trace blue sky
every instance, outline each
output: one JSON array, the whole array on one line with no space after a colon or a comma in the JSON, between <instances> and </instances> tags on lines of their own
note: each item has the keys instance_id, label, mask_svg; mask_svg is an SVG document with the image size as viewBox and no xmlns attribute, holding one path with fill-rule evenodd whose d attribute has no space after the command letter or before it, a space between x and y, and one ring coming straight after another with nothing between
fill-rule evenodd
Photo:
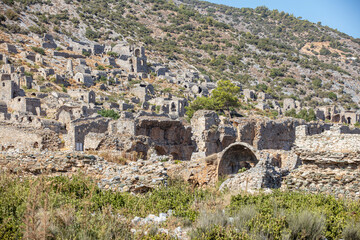
<instances>
[{"instance_id":1,"label":"blue sky","mask_svg":"<svg viewBox=\"0 0 360 240\"><path fill-rule=\"evenodd\" d=\"M360 38L360 0L206 0L210 2L241 8L244 7L256 8L258 6L265 6L272 10L272 9L276 9L292 14L297 17L301 16L302 18L315 23L322 22L322 24L338 30L356 38Z\"/></svg>"}]
</instances>

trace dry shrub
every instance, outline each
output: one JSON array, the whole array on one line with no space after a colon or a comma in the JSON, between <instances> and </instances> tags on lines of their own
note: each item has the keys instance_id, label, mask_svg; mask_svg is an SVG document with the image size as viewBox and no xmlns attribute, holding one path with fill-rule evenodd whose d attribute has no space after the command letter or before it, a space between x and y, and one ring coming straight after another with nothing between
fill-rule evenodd
<instances>
[{"instance_id":1,"label":"dry shrub","mask_svg":"<svg viewBox=\"0 0 360 240\"><path fill-rule=\"evenodd\" d=\"M342 235L344 240L360 240L360 222L350 222L344 229Z\"/></svg>"},{"instance_id":2,"label":"dry shrub","mask_svg":"<svg viewBox=\"0 0 360 240\"><path fill-rule=\"evenodd\" d=\"M39 181L34 182L30 189L26 203L26 209L24 215L24 234L23 239L30 239L34 240L39 239L46 239L51 236L49 232L50 220L49 203L47 182L44 178Z\"/></svg>"},{"instance_id":3,"label":"dry shrub","mask_svg":"<svg viewBox=\"0 0 360 240\"><path fill-rule=\"evenodd\" d=\"M244 206L237 211L234 215L233 220L233 224L237 231L248 231L250 230L248 225L247 225L249 221L251 221L258 213L255 206L253 205L246 205L248 206Z\"/></svg>"},{"instance_id":4,"label":"dry shrub","mask_svg":"<svg viewBox=\"0 0 360 240\"><path fill-rule=\"evenodd\" d=\"M323 215L316 213L311 212L307 210L300 211L302 212L292 214L288 217L288 221L289 227L291 234L289 239L314 239L312 240L321 239L323 236L324 231L326 228L326 219Z\"/></svg>"},{"instance_id":5,"label":"dry shrub","mask_svg":"<svg viewBox=\"0 0 360 240\"><path fill-rule=\"evenodd\" d=\"M130 152L126 152L106 151L98 151L90 150L86 153L89 154L96 155L103 158L106 161L120 164L125 165L129 161L136 161L141 158L142 158L142 153L135 152L135 151Z\"/></svg>"},{"instance_id":6,"label":"dry shrub","mask_svg":"<svg viewBox=\"0 0 360 240\"><path fill-rule=\"evenodd\" d=\"M196 223L196 226L192 232L190 232L190 236L195 239L200 239L208 232L214 227L220 227L225 228L230 224L229 219L227 215L223 210L219 209L215 210L217 211L204 211L200 212L200 215Z\"/></svg>"}]
</instances>

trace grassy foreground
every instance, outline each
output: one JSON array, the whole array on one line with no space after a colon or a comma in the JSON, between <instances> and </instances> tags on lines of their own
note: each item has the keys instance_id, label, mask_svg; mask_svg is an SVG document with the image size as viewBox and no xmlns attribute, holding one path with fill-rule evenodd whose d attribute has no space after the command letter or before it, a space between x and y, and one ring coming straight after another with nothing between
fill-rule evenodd
<instances>
[{"instance_id":1,"label":"grassy foreground","mask_svg":"<svg viewBox=\"0 0 360 240\"><path fill-rule=\"evenodd\" d=\"M275 191L274 193L253 195L241 194L230 198L228 193L221 194L214 189L201 190L193 188L183 182L172 180L170 184L143 195L136 195L100 190L94 182L81 175L75 176L71 179L64 177L25 179L16 178L6 174L0 174L0 239L154 239L171 239L171 237L158 233L150 226L141 227L150 230L148 236L139 230L135 235L131 231L131 219L135 216L144 217L150 214L158 214L172 209L174 213L161 227L172 228L179 226L192 229L187 232L192 239L325 239L360 239L360 202L336 199L330 196Z\"/></svg>"}]
</instances>

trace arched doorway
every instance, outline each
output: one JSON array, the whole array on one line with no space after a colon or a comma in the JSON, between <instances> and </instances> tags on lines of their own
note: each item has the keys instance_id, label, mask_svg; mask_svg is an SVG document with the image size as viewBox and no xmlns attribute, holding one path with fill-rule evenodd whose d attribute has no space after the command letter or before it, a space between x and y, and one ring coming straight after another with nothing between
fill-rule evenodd
<instances>
[{"instance_id":1,"label":"arched doorway","mask_svg":"<svg viewBox=\"0 0 360 240\"><path fill-rule=\"evenodd\" d=\"M245 143L234 143L229 146L221 153L217 171L218 173L218 177L234 174L238 173L239 170L243 168L249 169L255 166L258 162L252 147Z\"/></svg>"}]
</instances>

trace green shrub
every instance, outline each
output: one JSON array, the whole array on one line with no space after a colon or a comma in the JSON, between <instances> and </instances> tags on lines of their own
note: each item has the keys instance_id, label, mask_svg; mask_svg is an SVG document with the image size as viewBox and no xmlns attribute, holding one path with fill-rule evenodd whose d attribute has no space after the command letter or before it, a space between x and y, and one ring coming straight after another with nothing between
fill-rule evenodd
<instances>
[{"instance_id":1,"label":"green shrub","mask_svg":"<svg viewBox=\"0 0 360 240\"><path fill-rule=\"evenodd\" d=\"M95 40L99 38L100 36L101 35L97 32L96 32L89 28L87 28L85 33L85 37L89 39L90 40Z\"/></svg>"},{"instance_id":2,"label":"green shrub","mask_svg":"<svg viewBox=\"0 0 360 240\"><path fill-rule=\"evenodd\" d=\"M116 211L123 207L125 203L122 194L109 191L101 191L94 182L80 175L73 176L72 179L65 177L56 177L52 178L40 177L34 180L14 178L2 173L0 176L0 234L3 239L19 239L23 238L30 239L46 238L52 236L64 239L129 239L132 235L128 226L117 218L112 212Z\"/></svg>"},{"instance_id":3,"label":"green shrub","mask_svg":"<svg viewBox=\"0 0 360 240\"><path fill-rule=\"evenodd\" d=\"M310 110L304 109L303 109L298 113L297 114L295 109L288 110L290 111L285 112L285 116L290 117L298 118L303 119L308 122L317 120L316 119L316 115L313 109L308 109Z\"/></svg>"},{"instance_id":4,"label":"green shrub","mask_svg":"<svg viewBox=\"0 0 360 240\"><path fill-rule=\"evenodd\" d=\"M319 53L321 54L319 55L330 55L331 53L331 51L324 47L321 48Z\"/></svg>"},{"instance_id":5,"label":"green shrub","mask_svg":"<svg viewBox=\"0 0 360 240\"><path fill-rule=\"evenodd\" d=\"M110 110L104 109L100 110L99 109L98 114L99 114L104 117L108 117L113 119L116 120L120 118L120 117L119 113L111 109Z\"/></svg>"},{"instance_id":6,"label":"green shrub","mask_svg":"<svg viewBox=\"0 0 360 240\"><path fill-rule=\"evenodd\" d=\"M98 65L97 68L97 70L105 70L105 67L101 65Z\"/></svg>"},{"instance_id":7,"label":"green shrub","mask_svg":"<svg viewBox=\"0 0 360 240\"><path fill-rule=\"evenodd\" d=\"M17 13L10 9L8 9L5 13L6 17L10 20L11 20L15 21L19 19L19 15Z\"/></svg>"},{"instance_id":8,"label":"green shrub","mask_svg":"<svg viewBox=\"0 0 360 240\"><path fill-rule=\"evenodd\" d=\"M327 96L328 94L328 98L329 98L334 101L338 100L337 99L337 97L336 93L332 92L328 92Z\"/></svg>"},{"instance_id":9,"label":"green shrub","mask_svg":"<svg viewBox=\"0 0 360 240\"><path fill-rule=\"evenodd\" d=\"M219 227L222 229L226 228L230 223L229 218L221 209L217 209L215 212L203 211L201 212L199 217L196 223L194 231L191 233L191 237L195 239L200 239L213 229L215 227Z\"/></svg>"},{"instance_id":10,"label":"green shrub","mask_svg":"<svg viewBox=\"0 0 360 240\"><path fill-rule=\"evenodd\" d=\"M91 56L91 52L89 51L83 50L82 52L82 56L83 54L86 58L87 57Z\"/></svg>"},{"instance_id":11,"label":"green shrub","mask_svg":"<svg viewBox=\"0 0 360 240\"><path fill-rule=\"evenodd\" d=\"M310 233L317 236L325 237L328 239L339 239L343 231L346 227L346 220L350 221L354 216L350 213L360 211L360 206L359 202L346 201L339 199L335 199L335 197L318 194L309 194L298 192L285 192L275 191L271 194L267 194L261 193L257 195L248 195L242 194L232 197L229 208L229 212L234 214L238 211L247 206L253 206L257 212L253 218L247 225L250 232L261 232L271 239L281 239L287 236L286 240L291 236L299 236L290 239L320 239L318 238L305 237L305 234Z\"/></svg>"},{"instance_id":12,"label":"green shrub","mask_svg":"<svg viewBox=\"0 0 360 240\"><path fill-rule=\"evenodd\" d=\"M118 57L118 53L114 52L107 52L108 55L115 58Z\"/></svg>"},{"instance_id":13,"label":"green shrub","mask_svg":"<svg viewBox=\"0 0 360 240\"><path fill-rule=\"evenodd\" d=\"M194 113L198 110L204 109L211 110L230 110L230 108L239 107L240 104L238 99L240 95L240 88L235 85L228 80L222 80L218 82L217 88L212 91L211 97L199 97L192 101L189 106L186 107L186 114L190 120Z\"/></svg>"},{"instance_id":14,"label":"green shrub","mask_svg":"<svg viewBox=\"0 0 360 240\"><path fill-rule=\"evenodd\" d=\"M284 74L285 70L283 69L278 68L274 68L270 70L270 74L269 76L273 78L277 77L281 77L285 75Z\"/></svg>"},{"instance_id":15,"label":"green shrub","mask_svg":"<svg viewBox=\"0 0 360 240\"><path fill-rule=\"evenodd\" d=\"M42 55L45 55L45 50L44 49L39 47L33 47L35 46L31 47L31 48L33 51Z\"/></svg>"},{"instance_id":16,"label":"green shrub","mask_svg":"<svg viewBox=\"0 0 360 240\"><path fill-rule=\"evenodd\" d=\"M318 78L314 78L316 79L312 80L312 86L315 88L313 89L318 89L322 87L322 80Z\"/></svg>"}]
</instances>

